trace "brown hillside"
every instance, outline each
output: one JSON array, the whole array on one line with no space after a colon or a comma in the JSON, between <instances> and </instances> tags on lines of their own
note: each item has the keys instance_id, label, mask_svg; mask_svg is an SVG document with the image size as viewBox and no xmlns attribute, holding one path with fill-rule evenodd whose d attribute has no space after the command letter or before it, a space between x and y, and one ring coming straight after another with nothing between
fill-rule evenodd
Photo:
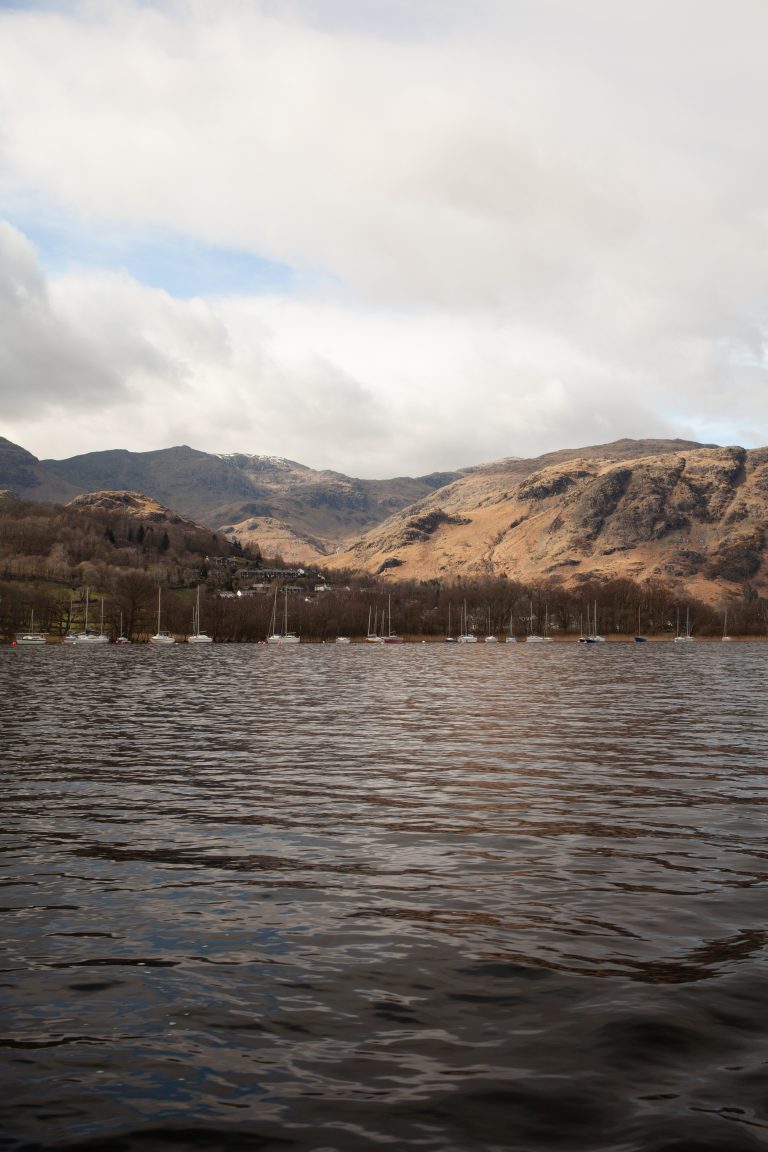
<instances>
[{"instance_id":1,"label":"brown hillside","mask_svg":"<svg viewBox=\"0 0 768 1152\"><path fill-rule=\"evenodd\" d=\"M399 579L453 578L503 574L526 581L553 577L570 584L589 578L629 577L639 581L654 579L687 587L693 594L713 602L721 597L724 587L748 582L763 592L768 586L768 448L747 451L739 447L700 447L673 442L623 441L606 447L551 454L536 461L503 461L474 470L368 533L358 544L333 558L328 565L390 574Z\"/></svg>"},{"instance_id":2,"label":"brown hillside","mask_svg":"<svg viewBox=\"0 0 768 1152\"><path fill-rule=\"evenodd\" d=\"M79 495L68 503L67 507L84 510L110 512L147 522L200 527L192 521L165 507L156 500L137 492L115 491L102 491Z\"/></svg>"}]
</instances>

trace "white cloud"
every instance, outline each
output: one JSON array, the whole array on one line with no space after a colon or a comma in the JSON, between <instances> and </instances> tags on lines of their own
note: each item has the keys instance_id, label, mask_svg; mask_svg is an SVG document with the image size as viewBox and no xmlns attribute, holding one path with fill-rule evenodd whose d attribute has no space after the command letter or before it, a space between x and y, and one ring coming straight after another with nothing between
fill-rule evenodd
<instances>
[{"instance_id":1,"label":"white cloud","mask_svg":"<svg viewBox=\"0 0 768 1152\"><path fill-rule=\"evenodd\" d=\"M476 3L306 0L141 3L118 0L0 14L0 190L14 210L27 190L37 204L72 213L79 227L167 230L288 264L297 271L295 295L180 301L118 273L97 277L84 271L45 281L28 243L13 228L0 235L6 269L0 374L7 418L51 455L108 446L155 447L182 439L208 449L279 452L310 463L371 475L445 467L628 435L685 435L759 443L767 441L765 328L768 311L768 151L768 76L763 61L768 12L762 0L702 5L691 0L480 0ZM40 422L50 407L79 412L79 430L60 431L60 452Z\"/></svg>"},{"instance_id":2,"label":"white cloud","mask_svg":"<svg viewBox=\"0 0 768 1152\"><path fill-rule=\"evenodd\" d=\"M31 354L45 332L45 357L17 355L25 373L25 387L18 388L18 376L4 372L4 434L44 457L114 446L145 450L182 442L217 451L277 452L309 464L364 475L424 472L506 455L545 450L549 437L600 439L625 433L627 422L662 428L652 409L613 394L603 368L582 358L574 347L492 317L436 309L409 311L274 297L180 301L121 274L68 275L46 284L25 238L7 228L23 277L13 280L14 264L6 259L4 280L9 299L21 297L27 284L35 288L24 297L26 328L20 339ZM561 380L565 371L581 396L578 404Z\"/></svg>"}]
</instances>

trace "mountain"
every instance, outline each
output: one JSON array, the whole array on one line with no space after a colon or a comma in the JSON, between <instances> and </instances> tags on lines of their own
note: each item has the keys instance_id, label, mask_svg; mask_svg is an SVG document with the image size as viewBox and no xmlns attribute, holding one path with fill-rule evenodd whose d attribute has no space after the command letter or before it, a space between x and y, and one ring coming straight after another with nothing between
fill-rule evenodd
<instances>
[{"instance_id":1,"label":"mountain","mask_svg":"<svg viewBox=\"0 0 768 1152\"><path fill-rule=\"evenodd\" d=\"M570 585L586 580L628 577L636 581L654 580L687 588L694 595L713 604L730 588L748 583L764 593L768 590L768 447L750 451L737 447L704 446L684 441L620 441L613 444L549 454L532 461L499 461L473 470L368 532L360 541L328 562L330 566L390 575L395 579L466 578L504 575L526 581L548 578Z\"/></svg>"},{"instance_id":2,"label":"mountain","mask_svg":"<svg viewBox=\"0 0 768 1152\"><path fill-rule=\"evenodd\" d=\"M416 478L401 477L388 480L358 480L333 471L318 471L282 458L242 454L214 455L183 446L143 453L115 450L90 453L63 460L39 460L21 448L0 437L0 489L7 488L23 499L63 503L85 493L122 490L144 494L208 527L239 538L242 543L257 541L265 554L281 553L288 561L322 559L398 511L456 477L459 473L442 473Z\"/></svg>"},{"instance_id":3,"label":"mountain","mask_svg":"<svg viewBox=\"0 0 768 1152\"><path fill-rule=\"evenodd\" d=\"M60 484L49 476L47 469L37 458L23 448L0 436L0 492L6 492L27 499L46 501L64 502L77 494L77 489L65 484Z\"/></svg>"},{"instance_id":4,"label":"mountain","mask_svg":"<svg viewBox=\"0 0 768 1152\"><path fill-rule=\"evenodd\" d=\"M454 472L376 481L361 480L272 457L241 455L215 456L183 446L149 453L99 452L60 461L39 461L22 448L0 439L0 485L27 499L64 502L95 490L120 499L120 489L142 494L241 543L258 543L265 555L281 554L285 560L412 580L505 576L526 581L549 579L573 586L588 580L626 577L686 588L693 595L714 604L746 585L768 594L768 448L749 450L677 440L629 440L550 453L533 459L508 458Z\"/></svg>"}]
</instances>

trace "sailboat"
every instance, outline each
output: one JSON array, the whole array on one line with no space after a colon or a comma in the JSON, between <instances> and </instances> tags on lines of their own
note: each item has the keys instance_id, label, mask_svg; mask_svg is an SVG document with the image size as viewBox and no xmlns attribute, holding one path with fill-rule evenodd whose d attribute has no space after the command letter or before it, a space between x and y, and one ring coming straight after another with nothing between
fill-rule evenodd
<instances>
[{"instance_id":1,"label":"sailboat","mask_svg":"<svg viewBox=\"0 0 768 1152\"><path fill-rule=\"evenodd\" d=\"M205 632L200 630L200 588L198 584L197 591L197 597L196 608L193 612L193 629L192 633L188 638L188 643L199 644L209 644L213 642L213 638Z\"/></svg>"},{"instance_id":2,"label":"sailboat","mask_svg":"<svg viewBox=\"0 0 768 1152\"><path fill-rule=\"evenodd\" d=\"M498 638L491 631L491 618L490 607L488 610L488 633L485 638L485 643L498 643Z\"/></svg>"},{"instance_id":3,"label":"sailboat","mask_svg":"<svg viewBox=\"0 0 768 1152\"><path fill-rule=\"evenodd\" d=\"M368 622L366 640L367 643L380 643L380 638L377 629L378 609L374 610L373 627L371 620L371 609L369 605Z\"/></svg>"},{"instance_id":4,"label":"sailboat","mask_svg":"<svg viewBox=\"0 0 768 1152\"><path fill-rule=\"evenodd\" d=\"M506 639L506 643L516 643L517 639L513 631L513 613L511 610L510 615L508 633Z\"/></svg>"},{"instance_id":5,"label":"sailboat","mask_svg":"<svg viewBox=\"0 0 768 1152\"><path fill-rule=\"evenodd\" d=\"M641 616L641 610L639 605L638 608L638 618L637 633L634 637L634 641L637 643L643 643L647 642L647 638L641 632L641 626L640 622Z\"/></svg>"},{"instance_id":6,"label":"sailboat","mask_svg":"<svg viewBox=\"0 0 768 1152\"><path fill-rule=\"evenodd\" d=\"M447 634L444 638L444 643L457 643L456 638L452 635L451 614L451 605L449 601L448 610L448 623Z\"/></svg>"},{"instance_id":7,"label":"sailboat","mask_svg":"<svg viewBox=\"0 0 768 1152\"><path fill-rule=\"evenodd\" d=\"M34 611L32 608L30 619L29 631L17 634L13 643L15 645L40 645L46 643L46 638L41 632L35 632L34 625Z\"/></svg>"},{"instance_id":8,"label":"sailboat","mask_svg":"<svg viewBox=\"0 0 768 1152\"><path fill-rule=\"evenodd\" d=\"M462 621L462 630L458 638L457 642L463 644L473 644L477 642L477 636L473 633L469 632L468 627L466 599L463 606Z\"/></svg>"},{"instance_id":9,"label":"sailboat","mask_svg":"<svg viewBox=\"0 0 768 1152\"><path fill-rule=\"evenodd\" d=\"M272 631L267 640L267 644L276 644L280 645L291 644L296 644L300 643L299 636L294 633L288 631L288 590L286 586L284 592L285 596L283 629L282 633L277 632L276 623L277 593L277 588L275 591L275 599L273 608L272 623Z\"/></svg>"},{"instance_id":10,"label":"sailboat","mask_svg":"<svg viewBox=\"0 0 768 1152\"><path fill-rule=\"evenodd\" d=\"M588 640L589 626L589 608L587 605L587 634L584 633L583 622L583 614L580 614L580 619L578 643L581 644L586 644Z\"/></svg>"},{"instance_id":11,"label":"sailboat","mask_svg":"<svg viewBox=\"0 0 768 1152\"><path fill-rule=\"evenodd\" d=\"M732 638L727 632L727 609L724 614L723 633L721 640L724 642L730 642Z\"/></svg>"},{"instance_id":12,"label":"sailboat","mask_svg":"<svg viewBox=\"0 0 768 1152\"><path fill-rule=\"evenodd\" d=\"M155 635L150 637L150 643L159 646L165 646L174 644L175 640L173 636L170 632L161 629L161 587L158 587L158 594L157 630Z\"/></svg>"},{"instance_id":13,"label":"sailboat","mask_svg":"<svg viewBox=\"0 0 768 1152\"><path fill-rule=\"evenodd\" d=\"M601 643L605 642L605 638L598 633L598 623L597 600L594 601L593 630L586 638L587 643Z\"/></svg>"},{"instance_id":14,"label":"sailboat","mask_svg":"<svg viewBox=\"0 0 768 1152\"><path fill-rule=\"evenodd\" d=\"M551 642L552 638L546 634L548 626L548 609L547 612L544 635L533 632L534 619L533 606L532 601L530 603L529 632L526 638L526 642L535 643Z\"/></svg>"},{"instance_id":15,"label":"sailboat","mask_svg":"<svg viewBox=\"0 0 768 1152\"><path fill-rule=\"evenodd\" d=\"M685 633L681 634L679 631L679 609L677 610L676 625L676 631L675 642L693 642L693 637L690 632L689 615L689 609L687 606L686 611L686 626Z\"/></svg>"},{"instance_id":16,"label":"sailboat","mask_svg":"<svg viewBox=\"0 0 768 1152\"><path fill-rule=\"evenodd\" d=\"M381 643L388 644L399 644L404 643L404 639L392 631L391 624L391 594L388 598L387 631L384 631L384 621L382 617L382 628Z\"/></svg>"},{"instance_id":17,"label":"sailboat","mask_svg":"<svg viewBox=\"0 0 768 1152\"><path fill-rule=\"evenodd\" d=\"M75 642L80 645L83 644L104 644L108 643L108 637L104 634L103 625L104 602L102 597L100 603L101 607L100 628L99 634L93 631L88 627L89 605L89 588L86 587L85 621L83 630L75 635Z\"/></svg>"},{"instance_id":18,"label":"sailboat","mask_svg":"<svg viewBox=\"0 0 768 1152\"><path fill-rule=\"evenodd\" d=\"M73 611L73 597L70 593L70 600L67 627L67 631L63 639L63 644L74 644L76 641L76 634L72 631Z\"/></svg>"},{"instance_id":19,"label":"sailboat","mask_svg":"<svg viewBox=\"0 0 768 1152\"><path fill-rule=\"evenodd\" d=\"M120 624L119 635L115 642L116 645L121 646L129 645L132 643L130 639L123 634L123 614L121 610L120 615Z\"/></svg>"}]
</instances>

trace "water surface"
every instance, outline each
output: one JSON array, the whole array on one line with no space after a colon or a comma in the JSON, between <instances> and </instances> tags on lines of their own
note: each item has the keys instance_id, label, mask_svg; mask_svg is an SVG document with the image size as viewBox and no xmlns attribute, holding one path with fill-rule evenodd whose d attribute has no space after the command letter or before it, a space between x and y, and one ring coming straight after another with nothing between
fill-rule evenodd
<instances>
[{"instance_id":1,"label":"water surface","mask_svg":"<svg viewBox=\"0 0 768 1152\"><path fill-rule=\"evenodd\" d=\"M4 941L2 1149L271 1149L366 1152L370 1149L632 1152L758 1148L768 1142L766 1091L768 801L768 646L761 644L518 646L256 647L0 650Z\"/></svg>"}]
</instances>

